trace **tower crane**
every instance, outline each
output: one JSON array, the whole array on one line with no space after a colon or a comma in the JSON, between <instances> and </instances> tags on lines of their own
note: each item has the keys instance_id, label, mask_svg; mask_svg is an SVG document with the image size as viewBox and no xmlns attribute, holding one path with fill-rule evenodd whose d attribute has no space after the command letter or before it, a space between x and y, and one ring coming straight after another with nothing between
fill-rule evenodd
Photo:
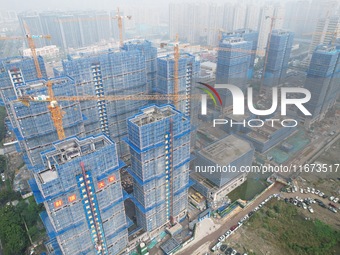
<instances>
[{"instance_id":1,"label":"tower crane","mask_svg":"<svg viewBox=\"0 0 340 255\"><path fill-rule=\"evenodd\" d=\"M174 46L174 91L173 89L174 97L174 104L176 108L177 109L178 109L179 99L178 95L179 91L179 75L178 70L179 66L179 60L180 56L178 38L178 33L176 36L176 42Z\"/></svg>"},{"instance_id":2,"label":"tower crane","mask_svg":"<svg viewBox=\"0 0 340 255\"><path fill-rule=\"evenodd\" d=\"M115 17L114 18L115 20L116 18L118 23L119 35L120 45L122 48L123 44L123 19L126 18L129 20L131 20L132 16L128 15L130 16L122 16L120 15L120 11L118 7L117 9L117 13Z\"/></svg>"},{"instance_id":3,"label":"tower crane","mask_svg":"<svg viewBox=\"0 0 340 255\"><path fill-rule=\"evenodd\" d=\"M259 92L261 92L264 80L265 73L267 65L270 46L271 39L272 33L275 23L276 17L267 16L264 18L272 20L271 21L270 25L270 29L267 42L267 46L265 52L265 57L263 70L260 85Z\"/></svg>"},{"instance_id":4,"label":"tower crane","mask_svg":"<svg viewBox=\"0 0 340 255\"><path fill-rule=\"evenodd\" d=\"M27 40L28 47L30 48L34 62L35 67L37 75L37 78L42 78L42 73L39 64L37 56L36 49L34 41L34 39L43 38L47 39L51 39L51 36L49 35L32 35L26 22L24 20L23 26L24 24L25 33L25 37L0 37L0 40Z\"/></svg>"},{"instance_id":5,"label":"tower crane","mask_svg":"<svg viewBox=\"0 0 340 255\"><path fill-rule=\"evenodd\" d=\"M62 120L64 113L58 104L54 95L52 87L52 82L48 80L46 83L48 94L49 101L48 110L50 111L52 120L57 131L58 137L62 141L65 137ZM11 40L26 39L29 47L31 50L32 56L36 70L37 78L40 79L43 77L39 63L35 45L34 39L38 38L42 38L51 39L51 35L32 35L28 26L26 22L24 21L25 37L18 37L0 38L6 40ZM27 106L27 101L26 104Z\"/></svg>"}]
</instances>

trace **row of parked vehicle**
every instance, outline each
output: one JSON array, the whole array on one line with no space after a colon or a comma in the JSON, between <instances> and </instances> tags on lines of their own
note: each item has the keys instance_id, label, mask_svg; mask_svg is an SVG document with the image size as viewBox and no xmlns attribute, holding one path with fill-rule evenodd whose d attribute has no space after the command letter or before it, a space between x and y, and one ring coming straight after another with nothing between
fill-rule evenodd
<instances>
[{"instance_id":1,"label":"row of parked vehicle","mask_svg":"<svg viewBox=\"0 0 340 255\"><path fill-rule=\"evenodd\" d=\"M257 211L263 206L271 199L280 195L278 194L274 194L272 195L271 195L263 201L256 207L241 219L240 220L237 224L233 226L221 236L220 236L216 245L212 247L211 251L217 251L215 250L219 249L227 255L236 255L240 254L235 250L230 247L227 249L228 246L222 243L230 236L239 228ZM245 252L243 255L247 255Z\"/></svg>"},{"instance_id":2,"label":"row of parked vehicle","mask_svg":"<svg viewBox=\"0 0 340 255\"><path fill-rule=\"evenodd\" d=\"M308 209L310 213L314 213L314 211L312 207L309 205L317 203L315 202L317 201L311 198L307 198L303 199L296 196L296 198L286 198L284 199L287 204L289 202L299 207L301 207L306 210Z\"/></svg>"},{"instance_id":3,"label":"row of parked vehicle","mask_svg":"<svg viewBox=\"0 0 340 255\"><path fill-rule=\"evenodd\" d=\"M225 253L227 255L240 255L242 254L238 252L234 249L232 247L228 247L228 245L224 244L222 244L220 248L220 251ZM243 255L247 255L245 252Z\"/></svg>"}]
</instances>

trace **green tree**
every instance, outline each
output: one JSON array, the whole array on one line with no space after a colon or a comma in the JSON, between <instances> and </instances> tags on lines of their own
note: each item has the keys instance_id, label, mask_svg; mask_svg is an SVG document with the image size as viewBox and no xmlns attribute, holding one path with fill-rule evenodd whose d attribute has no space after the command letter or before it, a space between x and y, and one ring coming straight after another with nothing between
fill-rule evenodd
<instances>
[{"instance_id":1,"label":"green tree","mask_svg":"<svg viewBox=\"0 0 340 255\"><path fill-rule=\"evenodd\" d=\"M0 238L2 242L3 246L3 250L5 255L13 255L24 254L26 248L28 243L28 237L25 230L21 216L16 212L13 206L6 206L0 209Z\"/></svg>"},{"instance_id":2,"label":"green tree","mask_svg":"<svg viewBox=\"0 0 340 255\"><path fill-rule=\"evenodd\" d=\"M6 133L5 123L5 120L6 116L7 116L5 107L1 106L0 109L0 141L1 143L4 138Z\"/></svg>"},{"instance_id":3,"label":"green tree","mask_svg":"<svg viewBox=\"0 0 340 255\"><path fill-rule=\"evenodd\" d=\"M7 163L6 158L4 155L0 155L0 173L3 173L7 167Z\"/></svg>"}]
</instances>

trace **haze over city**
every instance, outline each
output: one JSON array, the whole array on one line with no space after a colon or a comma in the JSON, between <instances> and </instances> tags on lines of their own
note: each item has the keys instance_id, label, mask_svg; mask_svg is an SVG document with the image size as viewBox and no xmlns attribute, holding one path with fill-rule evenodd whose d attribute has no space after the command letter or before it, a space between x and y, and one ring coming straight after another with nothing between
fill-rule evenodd
<instances>
[{"instance_id":1,"label":"haze over city","mask_svg":"<svg viewBox=\"0 0 340 255\"><path fill-rule=\"evenodd\" d=\"M175 0L78 1L0 0L0 255L174 255L253 255L264 254L287 255L340 255L340 159L340 0L227 0L215 1Z\"/></svg>"}]
</instances>

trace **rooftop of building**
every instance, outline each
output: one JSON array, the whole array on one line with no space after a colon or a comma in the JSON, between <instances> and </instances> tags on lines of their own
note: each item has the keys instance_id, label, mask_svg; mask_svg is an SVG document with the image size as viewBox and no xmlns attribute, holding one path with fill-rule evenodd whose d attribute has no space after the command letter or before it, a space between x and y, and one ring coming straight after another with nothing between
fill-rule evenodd
<instances>
[{"instance_id":1,"label":"rooftop of building","mask_svg":"<svg viewBox=\"0 0 340 255\"><path fill-rule=\"evenodd\" d=\"M70 138L53 144L53 148L48 151L41 153L42 158L43 158L48 166L46 170L40 172L38 176L41 182L44 183L51 181L58 178L58 174L54 167L56 165L61 165L66 163L72 160L77 157L83 156L98 150L104 147L112 144L112 141L104 135L101 135L96 137L88 137L83 139L79 139L75 137Z\"/></svg>"},{"instance_id":2,"label":"rooftop of building","mask_svg":"<svg viewBox=\"0 0 340 255\"><path fill-rule=\"evenodd\" d=\"M228 165L232 162L252 149L251 145L246 141L234 135L230 135L202 149L199 153L203 156L209 160L222 166L224 165Z\"/></svg>"},{"instance_id":3,"label":"rooftop of building","mask_svg":"<svg viewBox=\"0 0 340 255\"><path fill-rule=\"evenodd\" d=\"M256 33L258 32L250 28L239 28L241 29L237 29L229 32L224 33L224 35L228 36L241 34Z\"/></svg>"},{"instance_id":4,"label":"rooftop of building","mask_svg":"<svg viewBox=\"0 0 340 255\"><path fill-rule=\"evenodd\" d=\"M340 52L339 48L338 50L336 46L337 45L329 44L321 44L316 47L315 52L319 53L332 54Z\"/></svg>"},{"instance_id":5,"label":"rooftop of building","mask_svg":"<svg viewBox=\"0 0 340 255\"><path fill-rule=\"evenodd\" d=\"M171 53L163 56L158 56L158 59L163 60L169 61L170 60L174 60L174 55L175 54ZM180 54L180 58L178 59L189 59L194 57L194 56L188 53L181 52ZM174 51L172 50L171 50L172 52Z\"/></svg>"},{"instance_id":6,"label":"rooftop of building","mask_svg":"<svg viewBox=\"0 0 340 255\"><path fill-rule=\"evenodd\" d=\"M223 44L240 44L246 42L242 37L238 37L236 36L234 37L224 38L222 41Z\"/></svg>"},{"instance_id":7,"label":"rooftop of building","mask_svg":"<svg viewBox=\"0 0 340 255\"><path fill-rule=\"evenodd\" d=\"M164 252L166 254L171 254L175 251L180 247L180 243L174 238L170 238L170 239L161 245L160 247Z\"/></svg>"},{"instance_id":8,"label":"rooftop of building","mask_svg":"<svg viewBox=\"0 0 340 255\"><path fill-rule=\"evenodd\" d=\"M284 128L276 122L273 122L273 127L271 123L266 123L265 121L265 124L260 128L253 127L251 132L247 134L249 135L248 136L260 142L265 142L269 140L271 138L272 134L279 130L279 129Z\"/></svg>"},{"instance_id":9,"label":"rooftop of building","mask_svg":"<svg viewBox=\"0 0 340 255\"><path fill-rule=\"evenodd\" d=\"M292 34L292 32L282 29L274 29L272 32L273 35L288 35Z\"/></svg>"},{"instance_id":10,"label":"rooftop of building","mask_svg":"<svg viewBox=\"0 0 340 255\"><path fill-rule=\"evenodd\" d=\"M15 57L10 57L1 59L0 61L7 64L16 63L18 63L24 60L31 59L33 58L27 57L17 56Z\"/></svg>"},{"instance_id":11,"label":"rooftop of building","mask_svg":"<svg viewBox=\"0 0 340 255\"><path fill-rule=\"evenodd\" d=\"M130 121L138 126L143 126L149 124L154 123L163 119L168 118L177 114L179 113L174 109L174 108L169 105L168 105L160 107L156 106L152 106L142 109L142 113L138 114L135 116L129 119L129 121Z\"/></svg>"},{"instance_id":12,"label":"rooftop of building","mask_svg":"<svg viewBox=\"0 0 340 255\"><path fill-rule=\"evenodd\" d=\"M217 66L217 64L213 62L209 61L205 62L202 62L201 65L202 68L207 68L215 70Z\"/></svg>"}]
</instances>

